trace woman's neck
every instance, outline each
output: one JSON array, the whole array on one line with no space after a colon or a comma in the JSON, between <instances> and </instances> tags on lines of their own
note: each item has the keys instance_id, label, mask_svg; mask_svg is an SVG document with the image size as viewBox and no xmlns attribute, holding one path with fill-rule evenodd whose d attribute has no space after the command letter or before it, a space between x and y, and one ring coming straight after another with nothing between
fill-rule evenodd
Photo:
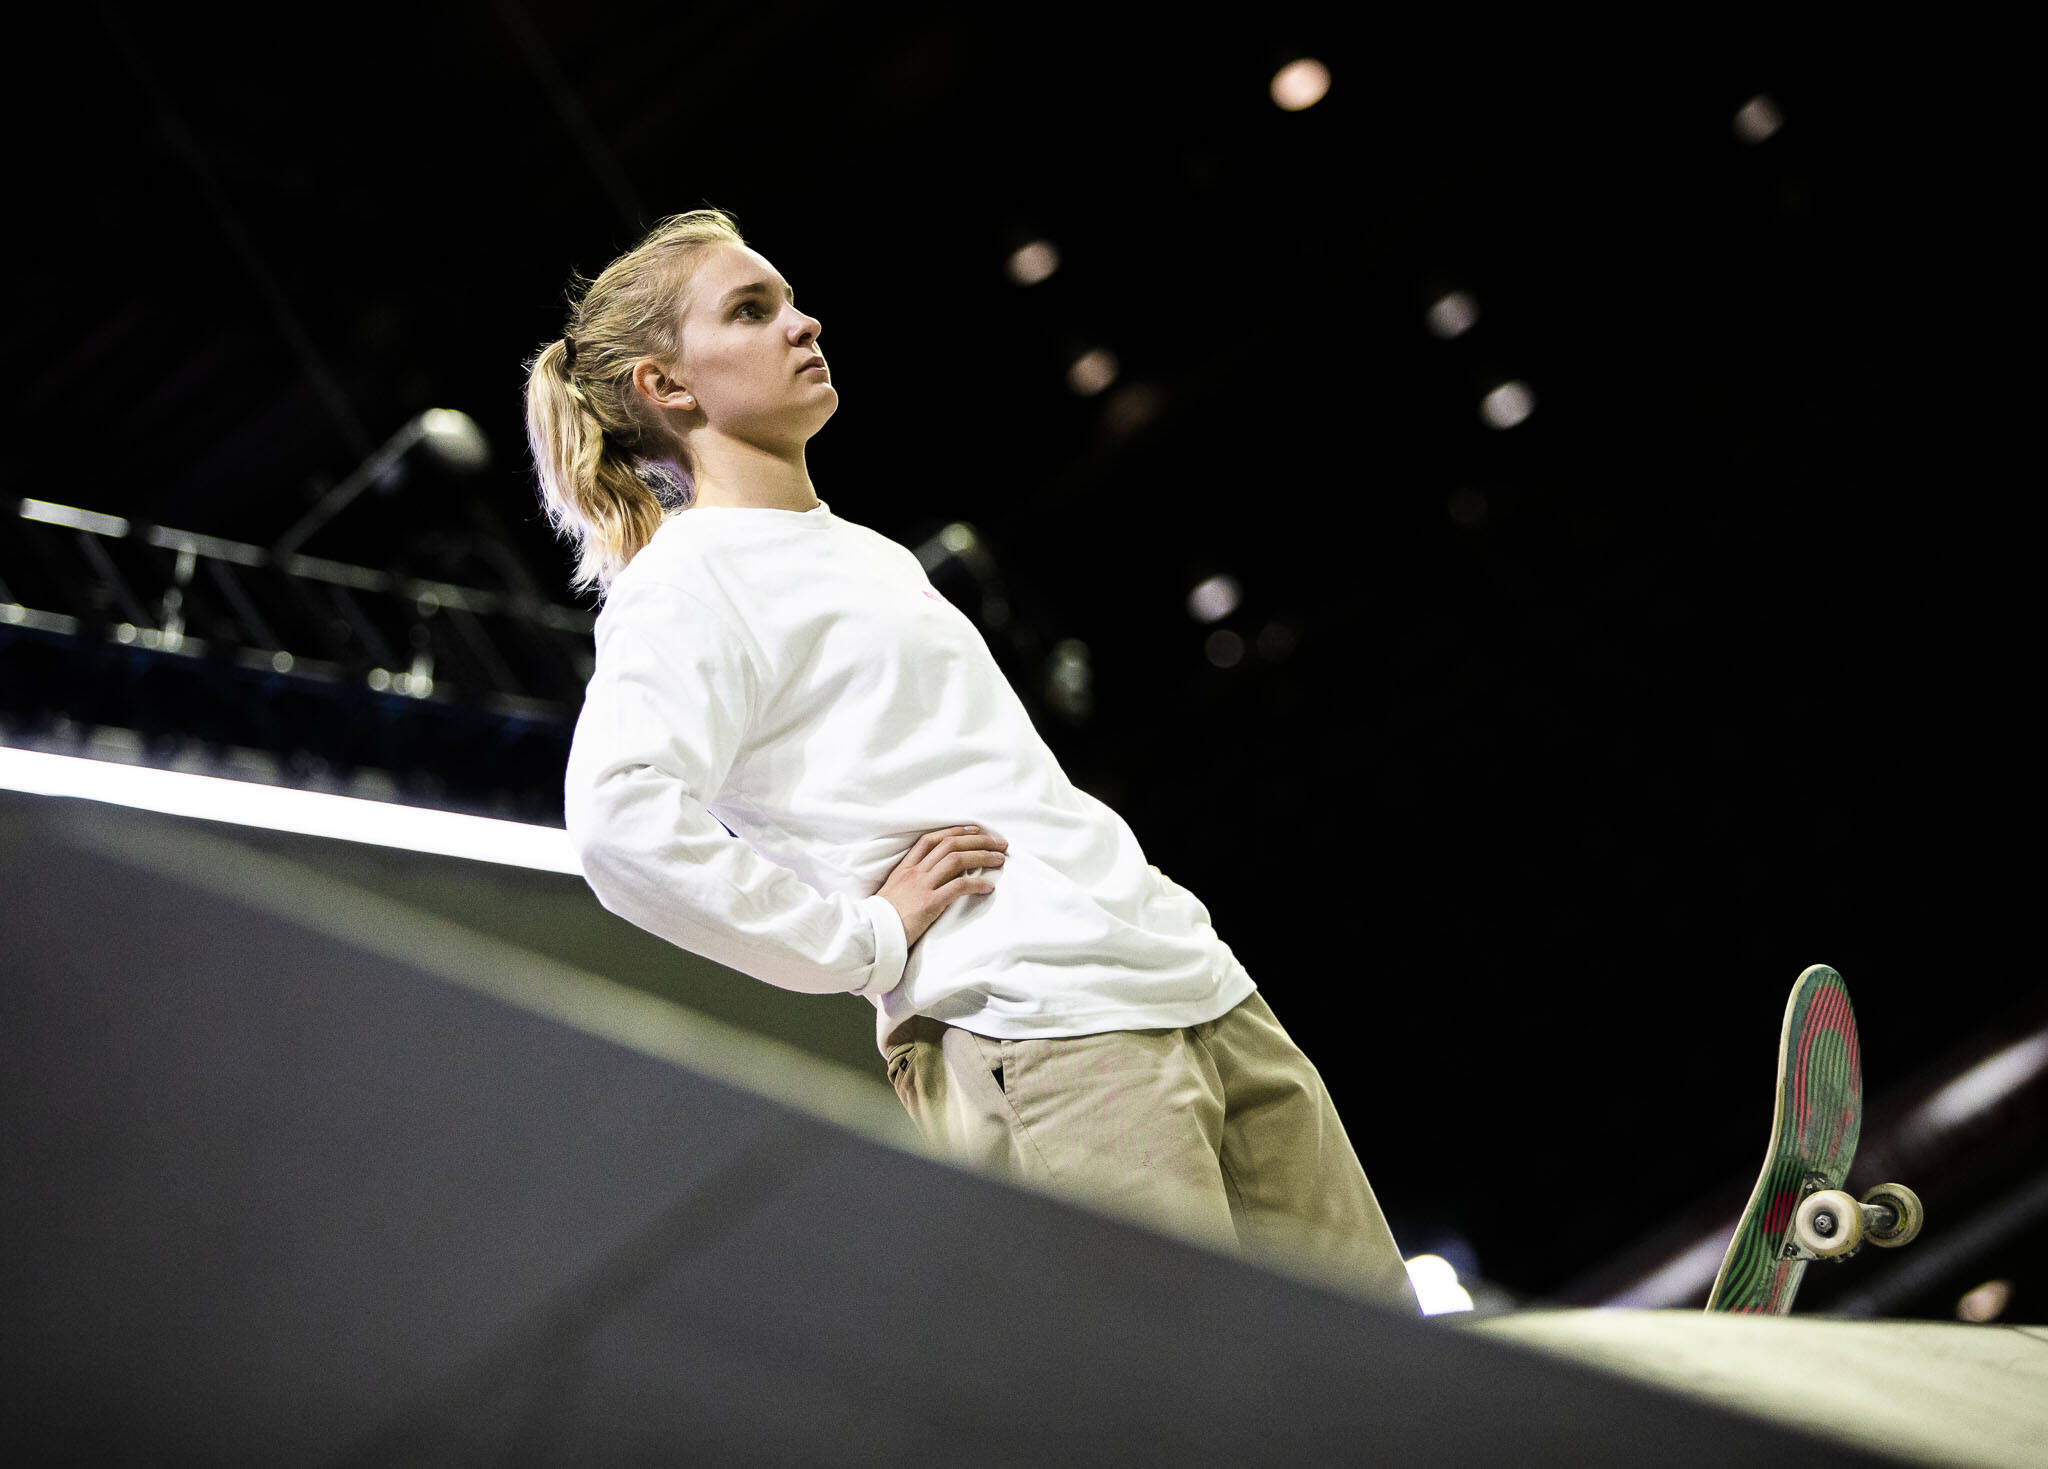
<instances>
[{"instance_id":1,"label":"woman's neck","mask_svg":"<svg viewBox=\"0 0 2048 1469\"><path fill-rule=\"evenodd\" d=\"M697 463L693 507L764 508L804 512L820 504L808 472L803 445L797 445L788 456L754 445L726 440L695 446Z\"/></svg>"}]
</instances>

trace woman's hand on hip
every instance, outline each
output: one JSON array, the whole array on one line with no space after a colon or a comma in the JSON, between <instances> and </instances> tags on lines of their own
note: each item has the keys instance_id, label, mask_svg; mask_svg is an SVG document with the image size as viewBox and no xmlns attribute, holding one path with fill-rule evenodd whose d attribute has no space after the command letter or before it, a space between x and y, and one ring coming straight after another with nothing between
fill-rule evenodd
<instances>
[{"instance_id":1,"label":"woman's hand on hip","mask_svg":"<svg viewBox=\"0 0 2048 1469\"><path fill-rule=\"evenodd\" d=\"M995 891L990 870L1003 864L1008 841L971 824L935 830L920 837L878 890L896 908L904 927L907 948L913 945L955 900L971 893L983 894Z\"/></svg>"}]
</instances>

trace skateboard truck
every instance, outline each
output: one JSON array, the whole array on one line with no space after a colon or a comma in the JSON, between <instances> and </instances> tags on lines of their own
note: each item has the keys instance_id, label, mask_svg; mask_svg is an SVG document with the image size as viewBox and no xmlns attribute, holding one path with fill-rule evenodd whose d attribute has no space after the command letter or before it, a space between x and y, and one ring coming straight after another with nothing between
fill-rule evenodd
<instances>
[{"instance_id":1,"label":"skateboard truck","mask_svg":"<svg viewBox=\"0 0 2048 1469\"><path fill-rule=\"evenodd\" d=\"M1925 1216L1920 1200L1912 1190L1898 1183L1883 1183L1867 1191L1860 1203L1845 1191L1822 1188L1807 1194L1795 1211L1791 1236L1782 1247L1782 1259L1845 1259L1856 1253L1865 1242L1884 1248L1897 1248L1910 1242L1919 1232Z\"/></svg>"}]
</instances>

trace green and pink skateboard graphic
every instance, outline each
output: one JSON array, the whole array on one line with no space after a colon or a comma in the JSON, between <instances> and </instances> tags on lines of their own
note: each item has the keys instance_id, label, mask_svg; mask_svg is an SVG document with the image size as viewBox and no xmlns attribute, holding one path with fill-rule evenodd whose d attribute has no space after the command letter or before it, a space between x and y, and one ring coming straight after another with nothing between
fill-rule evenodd
<instances>
[{"instance_id":1,"label":"green and pink skateboard graphic","mask_svg":"<svg viewBox=\"0 0 2048 1469\"><path fill-rule=\"evenodd\" d=\"M1886 1182L1868 1191L1860 1202L1842 1190L1859 1141L1862 1113L1862 1076L1854 1013L1841 975L1825 965L1812 965L1799 975L1785 1009L1779 1051L1777 1101L1765 1164L1724 1257L1706 1307L1709 1312L1786 1314L1810 1260L1848 1258L1866 1242L1889 1248L1905 1245L1919 1233L1923 1216L1919 1198L1905 1186Z\"/></svg>"}]
</instances>

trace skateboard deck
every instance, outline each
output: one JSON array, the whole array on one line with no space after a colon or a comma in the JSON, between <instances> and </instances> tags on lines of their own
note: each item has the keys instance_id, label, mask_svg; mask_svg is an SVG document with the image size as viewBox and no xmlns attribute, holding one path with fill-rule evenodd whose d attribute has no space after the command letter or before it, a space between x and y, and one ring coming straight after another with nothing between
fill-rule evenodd
<instances>
[{"instance_id":1,"label":"skateboard deck","mask_svg":"<svg viewBox=\"0 0 2048 1469\"><path fill-rule=\"evenodd\" d=\"M1778 1057L1777 1094L1770 1142L1763 1168L1722 1262L1707 1303L1707 1311L1787 1314L1812 1255L1799 1244L1793 1222L1803 1202L1817 1192L1842 1190L1858 1145L1862 1115L1862 1074L1854 1014L1842 976L1827 965L1811 965L1800 974L1785 1007Z\"/></svg>"}]
</instances>

